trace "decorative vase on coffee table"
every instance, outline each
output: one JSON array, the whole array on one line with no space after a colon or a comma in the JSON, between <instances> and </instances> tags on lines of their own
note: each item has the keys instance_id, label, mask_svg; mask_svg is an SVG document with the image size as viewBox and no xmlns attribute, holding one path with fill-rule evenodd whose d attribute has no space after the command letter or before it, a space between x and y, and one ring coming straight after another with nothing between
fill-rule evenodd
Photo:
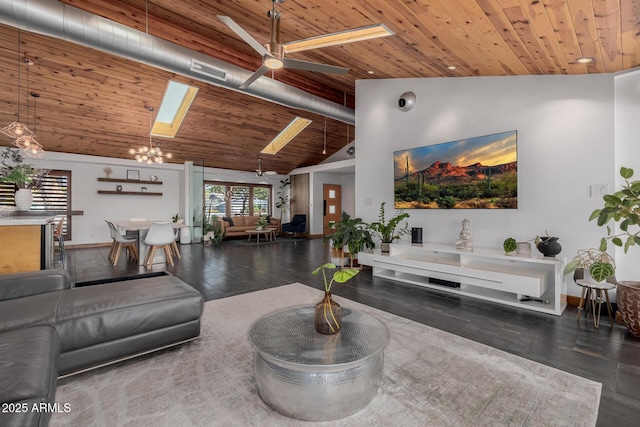
<instances>
[{"instance_id":1,"label":"decorative vase on coffee table","mask_svg":"<svg viewBox=\"0 0 640 427\"><path fill-rule=\"evenodd\" d=\"M334 334L340 331L341 325L341 306L331 298L331 292L325 292L325 295L322 301L316 304L314 314L314 322L316 331L323 334Z\"/></svg>"},{"instance_id":2,"label":"decorative vase on coffee table","mask_svg":"<svg viewBox=\"0 0 640 427\"><path fill-rule=\"evenodd\" d=\"M28 211L32 205L33 199L32 189L19 188L16 192L14 198L15 204L19 211Z\"/></svg>"}]
</instances>

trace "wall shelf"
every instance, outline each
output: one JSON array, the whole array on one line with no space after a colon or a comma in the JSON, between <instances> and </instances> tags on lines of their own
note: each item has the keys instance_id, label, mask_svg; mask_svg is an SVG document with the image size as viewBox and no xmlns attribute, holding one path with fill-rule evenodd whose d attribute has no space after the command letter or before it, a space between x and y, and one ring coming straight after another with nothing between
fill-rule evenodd
<instances>
[{"instance_id":1,"label":"wall shelf","mask_svg":"<svg viewBox=\"0 0 640 427\"><path fill-rule=\"evenodd\" d=\"M121 183L140 184L159 185L163 185L162 181L139 180L120 179L110 178L105 178L99 177L97 181L106 182Z\"/></svg>"},{"instance_id":2,"label":"wall shelf","mask_svg":"<svg viewBox=\"0 0 640 427\"><path fill-rule=\"evenodd\" d=\"M158 192L152 192L130 191L125 191L105 190L98 190L98 194L122 195L127 195L150 196L162 196L163 194L164 193Z\"/></svg>"}]
</instances>

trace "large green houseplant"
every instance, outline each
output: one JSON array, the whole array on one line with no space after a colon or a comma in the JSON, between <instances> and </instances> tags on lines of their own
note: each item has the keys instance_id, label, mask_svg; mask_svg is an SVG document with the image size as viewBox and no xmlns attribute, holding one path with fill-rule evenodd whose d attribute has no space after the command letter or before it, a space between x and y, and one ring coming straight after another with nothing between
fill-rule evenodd
<instances>
[{"instance_id":1,"label":"large green houseplant","mask_svg":"<svg viewBox=\"0 0 640 427\"><path fill-rule=\"evenodd\" d=\"M369 248L375 248L375 244L370 233L368 224L364 222L361 218L352 218L348 213L343 211L341 215L341 220L336 222L331 222L330 225L331 232L325 237L325 241L332 240L334 248L344 251L345 246L349 253L350 267L353 268L354 259L357 257L357 253Z\"/></svg>"},{"instance_id":2,"label":"large green houseplant","mask_svg":"<svg viewBox=\"0 0 640 427\"><path fill-rule=\"evenodd\" d=\"M409 214L401 211L397 211L395 216L386 223L385 216L385 202L382 202L380 207L379 216L379 220L370 224L369 227L381 240L381 248L382 252L389 252L389 244L405 235L409 233L409 229L407 221L402 226L400 222L409 217Z\"/></svg>"},{"instance_id":3,"label":"large green houseplant","mask_svg":"<svg viewBox=\"0 0 640 427\"><path fill-rule=\"evenodd\" d=\"M632 246L640 245L640 180L631 180L634 174L633 169L622 167L619 172L624 181L622 189L611 194L603 196L604 204L603 208L594 210L590 217L590 221L597 220L598 226L606 226L607 236L600 239L600 251L606 251L609 240L614 246L623 247L625 255ZM624 322L630 332L640 339L640 281L622 281L617 284L616 300ZM609 226L612 222L617 225L617 230Z\"/></svg>"}]
</instances>

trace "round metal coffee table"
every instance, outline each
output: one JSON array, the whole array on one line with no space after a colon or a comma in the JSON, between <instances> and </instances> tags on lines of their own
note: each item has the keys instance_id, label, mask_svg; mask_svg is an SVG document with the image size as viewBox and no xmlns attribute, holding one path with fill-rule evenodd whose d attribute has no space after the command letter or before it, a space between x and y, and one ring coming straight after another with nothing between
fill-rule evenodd
<instances>
[{"instance_id":1,"label":"round metal coffee table","mask_svg":"<svg viewBox=\"0 0 640 427\"><path fill-rule=\"evenodd\" d=\"M280 310L265 316L253 324L249 334L251 343L256 348L255 365L255 374L258 391L263 401L277 412L292 418L313 421L325 421L338 419L354 414L366 406L375 396L382 380L383 366L383 349L389 338L383 324L373 317L361 312L342 308L342 329L337 335L324 335L314 331L314 307L302 306Z\"/></svg>"}]
</instances>

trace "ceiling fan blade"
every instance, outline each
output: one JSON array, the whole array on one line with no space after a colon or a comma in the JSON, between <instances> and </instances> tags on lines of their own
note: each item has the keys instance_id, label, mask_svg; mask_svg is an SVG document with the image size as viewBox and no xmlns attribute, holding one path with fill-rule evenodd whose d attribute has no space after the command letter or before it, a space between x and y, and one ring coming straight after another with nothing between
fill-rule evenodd
<instances>
[{"instance_id":1,"label":"ceiling fan blade","mask_svg":"<svg viewBox=\"0 0 640 427\"><path fill-rule=\"evenodd\" d=\"M383 24L372 24L374 25L365 26L333 33L285 43L283 45L285 52L290 53L325 47L341 44L350 43L394 35L396 34Z\"/></svg>"},{"instance_id":2,"label":"ceiling fan blade","mask_svg":"<svg viewBox=\"0 0 640 427\"><path fill-rule=\"evenodd\" d=\"M241 27L236 23L230 17L226 16L222 16L218 15L217 17L226 25L262 56L270 55L267 49Z\"/></svg>"},{"instance_id":3,"label":"ceiling fan blade","mask_svg":"<svg viewBox=\"0 0 640 427\"><path fill-rule=\"evenodd\" d=\"M342 67L311 62L299 60L284 58L283 60L284 64L284 68L291 69L295 69L325 73L340 74L344 74L348 73L349 69Z\"/></svg>"},{"instance_id":4,"label":"ceiling fan blade","mask_svg":"<svg viewBox=\"0 0 640 427\"><path fill-rule=\"evenodd\" d=\"M250 77L239 86L239 89L245 89L249 86L256 80L268 71L270 70L267 66L263 65L258 69L258 70L253 73Z\"/></svg>"}]
</instances>

